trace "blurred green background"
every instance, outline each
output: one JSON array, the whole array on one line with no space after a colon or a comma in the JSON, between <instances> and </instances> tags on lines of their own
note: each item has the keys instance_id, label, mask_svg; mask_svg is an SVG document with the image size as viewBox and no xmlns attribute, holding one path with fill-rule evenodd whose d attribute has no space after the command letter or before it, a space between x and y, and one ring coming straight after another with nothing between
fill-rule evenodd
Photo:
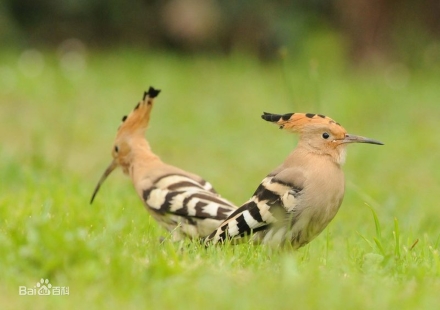
<instances>
[{"instance_id":1,"label":"blurred green background","mask_svg":"<svg viewBox=\"0 0 440 310\"><path fill-rule=\"evenodd\" d=\"M0 2L0 254L0 309L31 309L124 308L135 309L276 308L437 309L440 299L439 223L440 147L437 137L440 109L440 5L438 1L346 1L221 1L184 0L162 1L94 1L7 0ZM194 242L159 244L159 237L168 235L146 213L128 178L117 172L106 181L93 205L89 205L91 193L109 161L114 136L122 116L130 112L150 85L163 90L156 102L147 136L153 150L166 162L205 177L225 197L239 205L249 198L263 177L281 162L295 146L296 138L261 120L260 113L312 112L326 114L342 124L351 133L381 140L386 146L350 145L345 169L347 182L345 200L336 218L317 239L297 252L279 251L251 245L205 248ZM70 296L18 296L18 286L34 287L41 278L48 279L55 286L70 287Z\"/></svg>"},{"instance_id":2,"label":"blurred green background","mask_svg":"<svg viewBox=\"0 0 440 310\"><path fill-rule=\"evenodd\" d=\"M262 60L276 60L280 48L287 47L296 55L304 47L304 40L319 30L328 30L338 34L348 59L356 63L375 60L402 60L415 64L419 63L423 56L427 62L438 56L438 47L434 42L440 38L440 4L434 0L413 1L409 0L359 0L354 2L347 0L294 0L256 1L174 0L165 1L143 0L122 1L84 0L73 1L33 0L4 0L0 5L0 42L8 46L14 45L21 48L32 47L46 47L59 48L63 41L70 38L76 38L89 48L137 47L146 50L157 49L195 54L203 53L227 55L236 50L248 52L257 55Z\"/></svg>"}]
</instances>

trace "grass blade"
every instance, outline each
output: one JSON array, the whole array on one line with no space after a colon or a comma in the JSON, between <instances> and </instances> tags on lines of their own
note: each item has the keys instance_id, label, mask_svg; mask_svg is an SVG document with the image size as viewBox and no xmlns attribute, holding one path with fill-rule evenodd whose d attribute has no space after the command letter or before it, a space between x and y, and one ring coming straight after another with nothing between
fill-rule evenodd
<instances>
[{"instance_id":1,"label":"grass blade","mask_svg":"<svg viewBox=\"0 0 440 310\"><path fill-rule=\"evenodd\" d=\"M380 240L379 239L375 237L375 238L372 239L375 241L375 242L382 255L385 256L385 251L382 245Z\"/></svg>"},{"instance_id":2,"label":"grass blade","mask_svg":"<svg viewBox=\"0 0 440 310\"><path fill-rule=\"evenodd\" d=\"M394 218L394 230L393 234L395 239L395 254L396 258L400 259L401 255L400 250L400 233L399 226L397 218Z\"/></svg>"},{"instance_id":3,"label":"grass blade","mask_svg":"<svg viewBox=\"0 0 440 310\"><path fill-rule=\"evenodd\" d=\"M371 211L374 219L376 231L376 237L379 241L380 240L382 239L381 232L381 228L380 223L378 219L377 215L374 209L367 203L365 203L367 206Z\"/></svg>"}]
</instances>

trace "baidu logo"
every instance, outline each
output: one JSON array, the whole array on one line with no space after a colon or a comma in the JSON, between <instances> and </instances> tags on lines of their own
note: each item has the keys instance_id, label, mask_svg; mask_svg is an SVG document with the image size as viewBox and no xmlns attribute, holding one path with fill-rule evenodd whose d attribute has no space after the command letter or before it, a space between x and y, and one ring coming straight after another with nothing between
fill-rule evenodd
<instances>
[{"instance_id":1,"label":"baidu logo","mask_svg":"<svg viewBox=\"0 0 440 310\"><path fill-rule=\"evenodd\" d=\"M42 296L55 295L69 295L69 287L66 287L54 286L50 284L48 279L43 279L43 278L38 282L37 282L35 286L31 288L24 286L19 286L19 295L38 295Z\"/></svg>"}]
</instances>

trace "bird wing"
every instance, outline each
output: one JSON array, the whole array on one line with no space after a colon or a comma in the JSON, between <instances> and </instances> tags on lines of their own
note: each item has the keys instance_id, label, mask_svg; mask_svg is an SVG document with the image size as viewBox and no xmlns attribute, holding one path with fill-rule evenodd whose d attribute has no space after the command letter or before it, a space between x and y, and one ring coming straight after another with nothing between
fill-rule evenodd
<instances>
[{"instance_id":1,"label":"bird wing","mask_svg":"<svg viewBox=\"0 0 440 310\"><path fill-rule=\"evenodd\" d=\"M232 203L221 197L217 194L210 183L203 180L197 181L185 175L175 174L170 174L161 177L154 182L148 189L144 189L142 193L143 199L150 210L156 213L163 215L168 214L181 216L190 219L204 219L225 220L236 208Z\"/></svg>"},{"instance_id":2,"label":"bird wing","mask_svg":"<svg viewBox=\"0 0 440 310\"><path fill-rule=\"evenodd\" d=\"M206 240L214 243L221 242L227 239L246 235L251 233L268 229L272 225L287 218L287 214L294 212L299 202L299 197L303 189L304 177L300 170L285 169L274 175L268 175L260 184L251 199L231 214L220 226L220 227L209 235Z\"/></svg>"}]
</instances>

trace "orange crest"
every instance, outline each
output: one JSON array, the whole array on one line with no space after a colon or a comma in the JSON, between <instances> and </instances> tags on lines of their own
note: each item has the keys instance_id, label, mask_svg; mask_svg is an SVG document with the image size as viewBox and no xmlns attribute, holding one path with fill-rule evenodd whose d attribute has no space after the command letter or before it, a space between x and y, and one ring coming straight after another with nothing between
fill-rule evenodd
<instances>
[{"instance_id":1,"label":"orange crest","mask_svg":"<svg viewBox=\"0 0 440 310\"><path fill-rule=\"evenodd\" d=\"M154 98L157 97L161 90L157 90L150 86L148 92L144 92L143 100L139 102L134 109L129 115L122 118L122 123L118 129L117 136L128 134L132 135L137 134L144 135L145 131L148 126L150 118L151 110L153 106Z\"/></svg>"},{"instance_id":2,"label":"orange crest","mask_svg":"<svg viewBox=\"0 0 440 310\"><path fill-rule=\"evenodd\" d=\"M326 116L320 114L306 113L290 113L282 115L278 114L274 114L263 112L262 118L267 121L274 123L278 125L280 129L284 129L288 131L299 133L303 133L312 130L320 128L325 128L333 133L338 136L345 137L346 131L340 124L336 122L332 119Z\"/></svg>"}]
</instances>

